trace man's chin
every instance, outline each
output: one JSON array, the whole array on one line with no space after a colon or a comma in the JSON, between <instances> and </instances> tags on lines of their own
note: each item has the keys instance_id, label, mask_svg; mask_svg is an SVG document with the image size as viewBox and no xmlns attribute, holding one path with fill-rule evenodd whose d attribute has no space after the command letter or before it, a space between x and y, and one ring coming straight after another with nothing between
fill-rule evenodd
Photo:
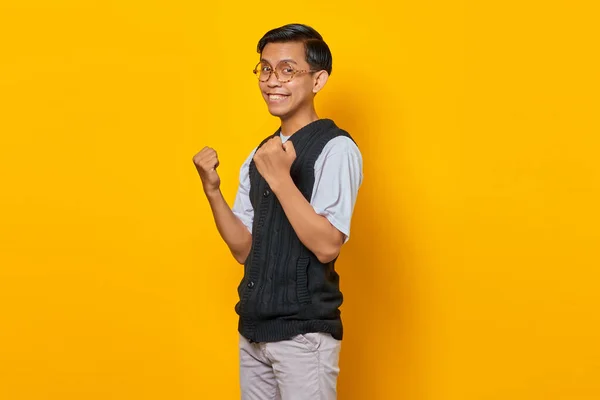
<instances>
[{"instance_id":1,"label":"man's chin","mask_svg":"<svg viewBox=\"0 0 600 400\"><path fill-rule=\"evenodd\" d=\"M287 115L287 110L283 110L275 108L269 108L270 115L281 118Z\"/></svg>"}]
</instances>

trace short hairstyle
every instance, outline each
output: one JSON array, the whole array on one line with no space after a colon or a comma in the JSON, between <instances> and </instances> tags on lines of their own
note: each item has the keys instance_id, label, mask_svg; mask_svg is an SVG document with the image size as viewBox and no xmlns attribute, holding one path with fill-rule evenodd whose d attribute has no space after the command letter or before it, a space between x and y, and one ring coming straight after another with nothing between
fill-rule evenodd
<instances>
[{"instance_id":1,"label":"short hairstyle","mask_svg":"<svg viewBox=\"0 0 600 400\"><path fill-rule=\"evenodd\" d=\"M330 75L332 71L332 53L320 34L312 27L302 24L289 24L268 31L259 41L257 47L257 52L261 55L263 50L268 43L301 42L305 44L305 58L311 69L320 70L326 70Z\"/></svg>"}]
</instances>

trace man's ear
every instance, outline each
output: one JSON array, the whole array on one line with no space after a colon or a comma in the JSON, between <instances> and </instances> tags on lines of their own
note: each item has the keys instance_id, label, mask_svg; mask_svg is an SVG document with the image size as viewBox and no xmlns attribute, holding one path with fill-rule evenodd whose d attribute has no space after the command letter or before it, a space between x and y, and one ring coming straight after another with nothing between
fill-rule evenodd
<instances>
[{"instance_id":1,"label":"man's ear","mask_svg":"<svg viewBox=\"0 0 600 400\"><path fill-rule=\"evenodd\" d=\"M313 88L312 90L314 94L318 93L325 85L327 83L329 76L328 72L324 70L323 70L316 72L314 76L314 81Z\"/></svg>"}]
</instances>

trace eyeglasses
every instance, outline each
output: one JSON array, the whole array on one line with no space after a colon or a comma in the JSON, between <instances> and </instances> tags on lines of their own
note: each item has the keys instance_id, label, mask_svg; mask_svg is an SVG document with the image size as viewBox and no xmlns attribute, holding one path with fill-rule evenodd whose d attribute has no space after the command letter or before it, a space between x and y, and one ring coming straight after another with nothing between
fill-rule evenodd
<instances>
[{"instance_id":1,"label":"eyeglasses","mask_svg":"<svg viewBox=\"0 0 600 400\"><path fill-rule=\"evenodd\" d=\"M291 81L295 75L302 73L311 72L316 72L319 70L296 70L290 63L286 62L281 62L273 69L268 62L260 61L256 66L253 72L261 82L265 82L269 80L273 71L276 77L279 82L284 83Z\"/></svg>"}]
</instances>

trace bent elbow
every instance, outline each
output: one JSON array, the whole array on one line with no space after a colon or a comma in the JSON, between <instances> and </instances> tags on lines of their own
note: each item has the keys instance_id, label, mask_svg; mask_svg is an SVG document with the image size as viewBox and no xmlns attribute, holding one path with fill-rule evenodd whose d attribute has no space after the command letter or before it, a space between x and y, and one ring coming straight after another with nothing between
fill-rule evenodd
<instances>
[{"instance_id":1,"label":"bent elbow","mask_svg":"<svg viewBox=\"0 0 600 400\"><path fill-rule=\"evenodd\" d=\"M249 254L249 249L245 248L240 249L236 249L230 248L230 251L235 260L240 264L245 264L247 258Z\"/></svg>"},{"instance_id":2,"label":"bent elbow","mask_svg":"<svg viewBox=\"0 0 600 400\"><path fill-rule=\"evenodd\" d=\"M240 264L245 264L250 252L252 243L252 235L248 234L245 241L242 245L233 247L234 246L230 246L231 252L236 261Z\"/></svg>"},{"instance_id":3,"label":"bent elbow","mask_svg":"<svg viewBox=\"0 0 600 400\"><path fill-rule=\"evenodd\" d=\"M249 251L242 251L244 252L239 252L233 253L233 255L235 259L238 263L244 265L248 257L249 253Z\"/></svg>"},{"instance_id":4,"label":"bent elbow","mask_svg":"<svg viewBox=\"0 0 600 400\"><path fill-rule=\"evenodd\" d=\"M315 254L320 263L327 264L334 260L338 257L340 252L340 248L332 248L319 253Z\"/></svg>"},{"instance_id":5,"label":"bent elbow","mask_svg":"<svg viewBox=\"0 0 600 400\"><path fill-rule=\"evenodd\" d=\"M331 225L333 235L331 239L332 240L324 241L321 246L321 249L315 254L320 262L324 264L327 264L335 260L339 256L342 247L344 243L344 234L336 228Z\"/></svg>"}]
</instances>

